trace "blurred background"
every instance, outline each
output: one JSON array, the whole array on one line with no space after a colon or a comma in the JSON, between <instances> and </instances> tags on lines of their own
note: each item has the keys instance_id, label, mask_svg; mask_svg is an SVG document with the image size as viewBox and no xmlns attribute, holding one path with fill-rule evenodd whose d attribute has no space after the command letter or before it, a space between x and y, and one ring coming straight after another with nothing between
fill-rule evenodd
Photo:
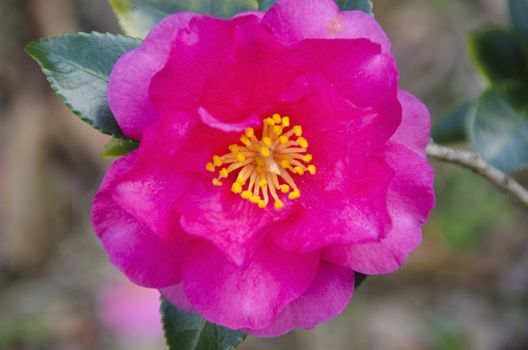
<instances>
[{"instance_id":1,"label":"blurred background","mask_svg":"<svg viewBox=\"0 0 528 350\"><path fill-rule=\"evenodd\" d=\"M109 161L101 159L100 151L108 139L74 117L55 96L36 64L22 50L28 41L47 36L79 31L119 32L117 23L106 0L0 0L0 350L37 349L164 349L158 314L158 296L155 292L131 286L109 263L91 228L89 217L90 203ZM240 348L261 350L422 349L454 350L473 349L528 349L528 217L526 209L485 181L466 170L435 163L437 206L424 230L424 242L399 271L389 276L370 277L356 293L347 312L313 331L297 331L280 338L265 340L250 337ZM466 46L467 33L487 25L507 25L506 0L374 0L376 17L391 38L401 73L402 86L423 99L435 117L457 102L477 95L484 86L468 61ZM520 181L528 186L528 178L520 174Z\"/></svg>"}]
</instances>

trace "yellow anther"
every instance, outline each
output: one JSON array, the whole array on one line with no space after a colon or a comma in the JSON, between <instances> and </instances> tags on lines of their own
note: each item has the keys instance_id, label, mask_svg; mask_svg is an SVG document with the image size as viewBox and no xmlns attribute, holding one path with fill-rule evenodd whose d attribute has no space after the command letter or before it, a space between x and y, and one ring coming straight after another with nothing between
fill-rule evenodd
<instances>
[{"instance_id":1,"label":"yellow anther","mask_svg":"<svg viewBox=\"0 0 528 350\"><path fill-rule=\"evenodd\" d=\"M306 148L308 147L308 142L305 138L301 137L300 136L297 140L297 142L301 147Z\"/></svg>"},{"instance_id":2,"label":"yellow anther","mask_svg":"<svg viewBox=\"0 0 528 350\"><path fill-rule=\"evenodd\" d=\"M249 138L244 135L242 137L241 135L240 141L246 146L250 146L251 144L251 140L250 142Z\"/></svg>"},{"instance_id":3,"label":"yellow anther","mask_svg":"<svg viewBox=\"0 0 528 350\"><path fill-rule=\"evenodd\" d=\"M264 146L261 148L261 152L262 156L267 157L271 156L270 155L270 151L268 147Z\"/></svg>"},{"instance_id":4,"label":"yellow anther","mask_svg":"<svg viewBox=\"0 0 528 350\"><path fill-rule=\"evenodd\" d=\"M244 199L249 200L253 195L251 191L247 190L248 191L244 191L241 193L241 197Z\"/></svg>"},{"instance_id":5,"label":"yellow anther","mask_svg":"<svg viewBox=\"0 0 528 350\"><path fill-rule=\"evenodd\" d=\"M298 137L302 136L302 127L298 125L293 127L294 134Z\"/></svg>"},{"instance_id":6,"label":"yellow anther","mask_svg":"<svg viewBox=\"0 0 528 350\"><path fill-rule=\"evenodd\" d=\"M253 136L254 136L254 129L252 128L247 128L245 131L245 135L249 138Z\"/></svg>"},{"instance_id":7,"label":"yellow anther","mask_svg":"<svg viewBox=\"0 0 528 350\"><path fill-rule=\"evenodd\" d=\"M236 154L237 153L239 152L239 146L235 144L231 145L228 148L231 152Z\"/></svg>"},{"instance_id":8,"label":"yellow anther","mask_svg":"<svg viewBox=\"0 0 528 350\"><path fill-rule=\"evenodd\" d=\"M281 167L287 169L290 167L290 163L286 160L282 160L280 163Z\"/></svg>"},{"instance_id":9,"label":"yellow anther","mask_svg":"<svg viewBox=\"0 0 528 350\"><path fill-rule=\"evenodd\" d=\"M303 131L300 125L290 126L290 118L277 113L263 120L263 130L258 135L253 127L247 128L241 133L240 143L229 145L229 152L223 155L213 155L212 160L205 164L206 171L218 174L212 180L213 186L222 186L224 181L232 175L233 181L228 181L231 191L261 208L265 208L272 203L277 210L285 207L282 196L287 196L291 201L300 198L301 194L295 183L298 175L315 174L317 169L312 163L313 155L307 154L308 142L302 135Z\"/></svg>"},{"instance_id":10,"label":"yellow anther","mask_svg":"<svg viewBox=\"0 0 528 350\"><path fill-rule=\"evenodd\" d=\"M268 137L264 137L263 136L262 141L266 147L270 147L272 144L272 140Z\"/></svg>"},{"instance_id":11,"label":"yellow anther","mask_svg":"<svg viewBox=\"0 0 528 350\"><path fill-rule=\"evenodd\" d=\"M220 156L216 155L214 156L213 157L213 162L216 167L222 166L223 162Z\"/></svg>"},{"instance_id":12,"label":"yellow anther","mask_svg":"<svg viewBox=\"0 0 528 350\"><path fill-rule=\"evenodd\" d=\"M290 187L288 185L284 184L280 186L280 189L282 193L288 193L290 191Z\"/></svg>"},{"instance_id":13,"label":"yellow anther","mask_svg":"<svg viewBox=\"0 0 528 350\"><path fill-rule=\"evenodd\" d=\"M242 153L238 153L236 156L237 161L239 162L243 162L247 159L246 158Z\"/></svg>"},{"instance_id":14,"label":"yellow anther","mask_svg":"<svg viewBox=\"0 0 528 350\"><path fill-rule=\"evenodd\" d=\"M297 188L297 190L295 190L289 193L288 197L290 200L294 200L300 198L300 192Z\"/></svg>"},{"instance_id":15,"label":"yellow anther","mask_svg":"<svg viewBox=\"0 0 528 350\"><path fill-rule=\"evenodd\" d=\"M240 183L236 182L232 184L231 190L232 192L238 194L242 192L242 187Z\"/></svg>"},{"instance_id":16,"label":"yellow anther","mask_svg":"<svg viewBox=\"0 0 528 350\"><path fill-rule=\"evenodd\" d=\"M298 167L294 167L293 171L298 174L300 175L304 175L305 171L302 167L296 166Z\"/></svg>"},{"instance_id":17,"label":"yellow anther","mask_svg":"<svg viewBox=\"0 0 528 350\"><path fill-rule=\"evenodd\" d=\"M267 118L264 120L264 124L272 126L275 125L275 121L271 118Z\"/></svg>"}]
</instances>

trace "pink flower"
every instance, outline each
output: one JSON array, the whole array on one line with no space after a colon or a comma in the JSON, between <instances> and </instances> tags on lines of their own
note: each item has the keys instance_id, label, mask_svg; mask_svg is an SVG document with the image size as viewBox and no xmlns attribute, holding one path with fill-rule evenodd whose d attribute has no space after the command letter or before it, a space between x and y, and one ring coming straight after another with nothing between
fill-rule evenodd
<instances>
[{"instance_id":1,"label":"pink flower","mask_svg":"<svg viewBox=\"0 0 528 350\"><path fill-rule=\"evenodd\" d=\"M130 137L140 141L140 148L115 162L109 170L94 201L93 224L112 262L137 284L157 289L180 309L197 312L210 322L262 336L279 336L295 327L310 328L342 312L352 297L355 271L367 274L385 274L397 269L421 240L421 227L433 205L432 172L423 153L429 137L430 118L427 109L414 96L398 89L398 74L386 35L372 17L359 11L341 12L332 0L279 1L266 13L243 13L228 21L190 13L177 13L160 22L150 33L141 47L123 56L114 67L109 84L109 104L123 130Z\"/></svg>"}]
</instances>

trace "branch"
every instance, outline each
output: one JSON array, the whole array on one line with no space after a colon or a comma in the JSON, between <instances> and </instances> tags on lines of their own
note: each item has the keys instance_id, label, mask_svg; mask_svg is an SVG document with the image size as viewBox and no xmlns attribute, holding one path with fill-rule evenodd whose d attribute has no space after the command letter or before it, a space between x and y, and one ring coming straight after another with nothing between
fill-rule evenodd
<instances>
[{"instance_id":1,"label":"branch","mask_svg":"<svg viewBox=\"0 0 528 350\"><path fill-rule=\"evenodd\" d=\"M431 142L427 147L426 153L430 157L440 161L456 164L467 168L489 180L504 191L510 193L528 207L528 190L507 174L494 167L485 161L481 156L476 153L472 152L457 150L441 146Z\"/></svg>"}]
</instances>

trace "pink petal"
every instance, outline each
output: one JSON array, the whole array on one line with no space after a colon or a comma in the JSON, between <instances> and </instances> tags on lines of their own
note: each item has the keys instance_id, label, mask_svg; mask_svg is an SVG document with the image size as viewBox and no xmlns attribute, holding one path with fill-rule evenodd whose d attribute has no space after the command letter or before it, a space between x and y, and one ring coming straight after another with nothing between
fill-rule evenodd
<instances>
[{"instance_id":1,"label":"pink petal","mask_svg":"<svg viewBox=\"0 0 528 350\"><path fill-rule=\"evenodd\" d=\"M160 288L176 284L181 278L181 269L184 247L181 242L167 242L163 241L143 224L116 204L112 197L111 192L114 186L114 182L121 174L126 172L133 166L137 152L133 152L116 161L109 169L97 194L94 199L92 213L92 221L94 228L113 264L121 270L130 280L139 285L154 288Z\"/></svg>"},{"instance_id":2,"label":"pink petal","mask_svg":"<svg viewBox=\"0 0 528 350\"><path fill-rule=\"evenodd\" d=\"M393 176L393 170L381 159L368 157L377 148L384 144L383 138L376 135L382 127L383 120L373 111L358 108L342 97L332 85L318 74L310 74L299 79L296 85L292 86L284 97L279 110L291 117L292 123L299 121L303 128L303 135L308 139L317 169L316 175L293 176L301 190L301 197L287 219L274 225L269 229L276 243L286 250L300 252L312 251L331 244L346 244L377 240L385 235L391 228L390 218L386 208L386 189ZM392 131L386 131L387 136Z\"/></svg>"},{"instance_id":3,"label":"pink petal","mask_svg":"<svg viewBox=\"0 0 528 350\"><path fill-rule=\"evenodd\" d=\"M302 71L304 67L302 59L286 50L255 16L236 17L230 22L207 18L194 19L191 23L192 37L176 44L166 66L154 79L150 91L156 107L162 114L169 115L177 111L198 111L203 122L210 126L226 131L242 131L244 127L256 126L255 121L263 117L263 113L268 112L276 98Z\"/></svg>"},{"instance_id":4,"label":"pink petal","mask_svg":"<svg viewBox=\"0 0 528 350\"><path fill-rule=\"evenodd\" d=\"M259 245L265 233L262 229L273 222L279 222L289 213L288 206L279 212L271 208L261 209L238 195L231 192L229 183L235 182L235 178L225 180L225 185L220 188L214 186L208 181L204 184L199 182L187 193L182 198L178 210L181 215L181 226L188 235L201 238L212 243L230 259L234 264L241 266L247 263Z\"/></svg>"},{"instance_id":5,"label":"pink petal","mask_svg":"<svg viewBox=\"0 0 528 350\"><path fill-rule=\"evenodd\" d=\"M383 30L371 15L358 11L348 11L340 12L338 7L333 0L305 0L301 2L292 0L279 0L267 13L264 17L264 22L270 26L275 34L284 44L291 46L305 39L327 39L331 38L346 39L355 39L364 38L381 45L384 52L390 52L390 42Z\"/></svg>"},{"instance_id":6,"label":"pink petal","mask_svg":"<svg viewBox=\"0 0 528 350\"><path fill-rule=\"evenodd\" d=\"M270 326L278 315L289 303L298 298L307 290L315 276L319 262L319 254L297 255L282 251L267 240L257 250L250 264L244 267L239 267L234 264L219 251L211 245L196 241L192 246L192 252L187 255L183 271L183 281L185 294L197 312L201 314L206 320L232 329L251 328L261 329Z\"/></svg>"},{"instance_id":7,"label":"pink petal","mask_svg":"<svg viewBox=\"0 0 528 350\"><path fill-rule=\"evenodd\" d=\"M245 329L245 331L255 336L262 337L274 337L282 335L295 328L311 329L317 325L326 321L342 313L348 304L352 296L354 288L354 272L348 269L324 262L321 262L316 276L309 289L301 296L289 304L270 327L263 329Z\"/></svg>"},{"instance_id":8,"label":"pink petal","mask_svg":"<svg viewBox=\"0 0 528 350\"><path fill-rule=\"evenodd\" d=\"M184 145L190 131L192 123L192 115L179 113L172 118L165 118L155 123L146 130L138 151L137 161L129 171L116 180L111 191L114 202L136 219L165 240L173 240L182 235L179 223L179 216L173 207L179 198L191 185L193 179L182 172L177 150Z\"/></svg>"},{"instance_id":9,"label":"pink petal","mask_svg":"<svg viewBox=\"0 0 528 350\"><path fill-rule=\"evenodd\" d=\"M433 180L433 172L426 160L402 145L394 144L388 146L384 154L388 164L395 170L395 176L389 187L387 202L393 225L393 229L386 238L376 242L344 246L336 246L323 249L323 258L333 263L345 266L355 271L367 274L382 274L389 273L399 268L408 255L417 247L421 240L421 227L427 219L428 214L434 205Z\"/></svg>"},{"instance_id":10,"label":"pink petal","mask_svg":"<svg viewBox=\"0 0 528 350\"><path fill-rule=\"evenodd\" d=\"M141 139L144 129L159 118L148 96L148 90L151 79L164 65L170 50L172 40L186 27L194 15L189 13L178 13L168 17L155 26L138 49L133 50L122 56L115 65L110 77L108 87L108 99L109 105L124 133L128 136L137 140Z\"/></svg>"},{"instance_id":11,"label":"pink petal","mask_svg":"<svg viewBox=\"0 0 528 350\"><path fill-rule=\"evenodd\" d=\"M402 123L391 139L393 141L404 145L415 152L425 157L425 149L429 141L430 137L431 119L430 114L426 106L414 96L406 91L400 90L398 96L403 110Z\"/></svg>"}]
</instances>

